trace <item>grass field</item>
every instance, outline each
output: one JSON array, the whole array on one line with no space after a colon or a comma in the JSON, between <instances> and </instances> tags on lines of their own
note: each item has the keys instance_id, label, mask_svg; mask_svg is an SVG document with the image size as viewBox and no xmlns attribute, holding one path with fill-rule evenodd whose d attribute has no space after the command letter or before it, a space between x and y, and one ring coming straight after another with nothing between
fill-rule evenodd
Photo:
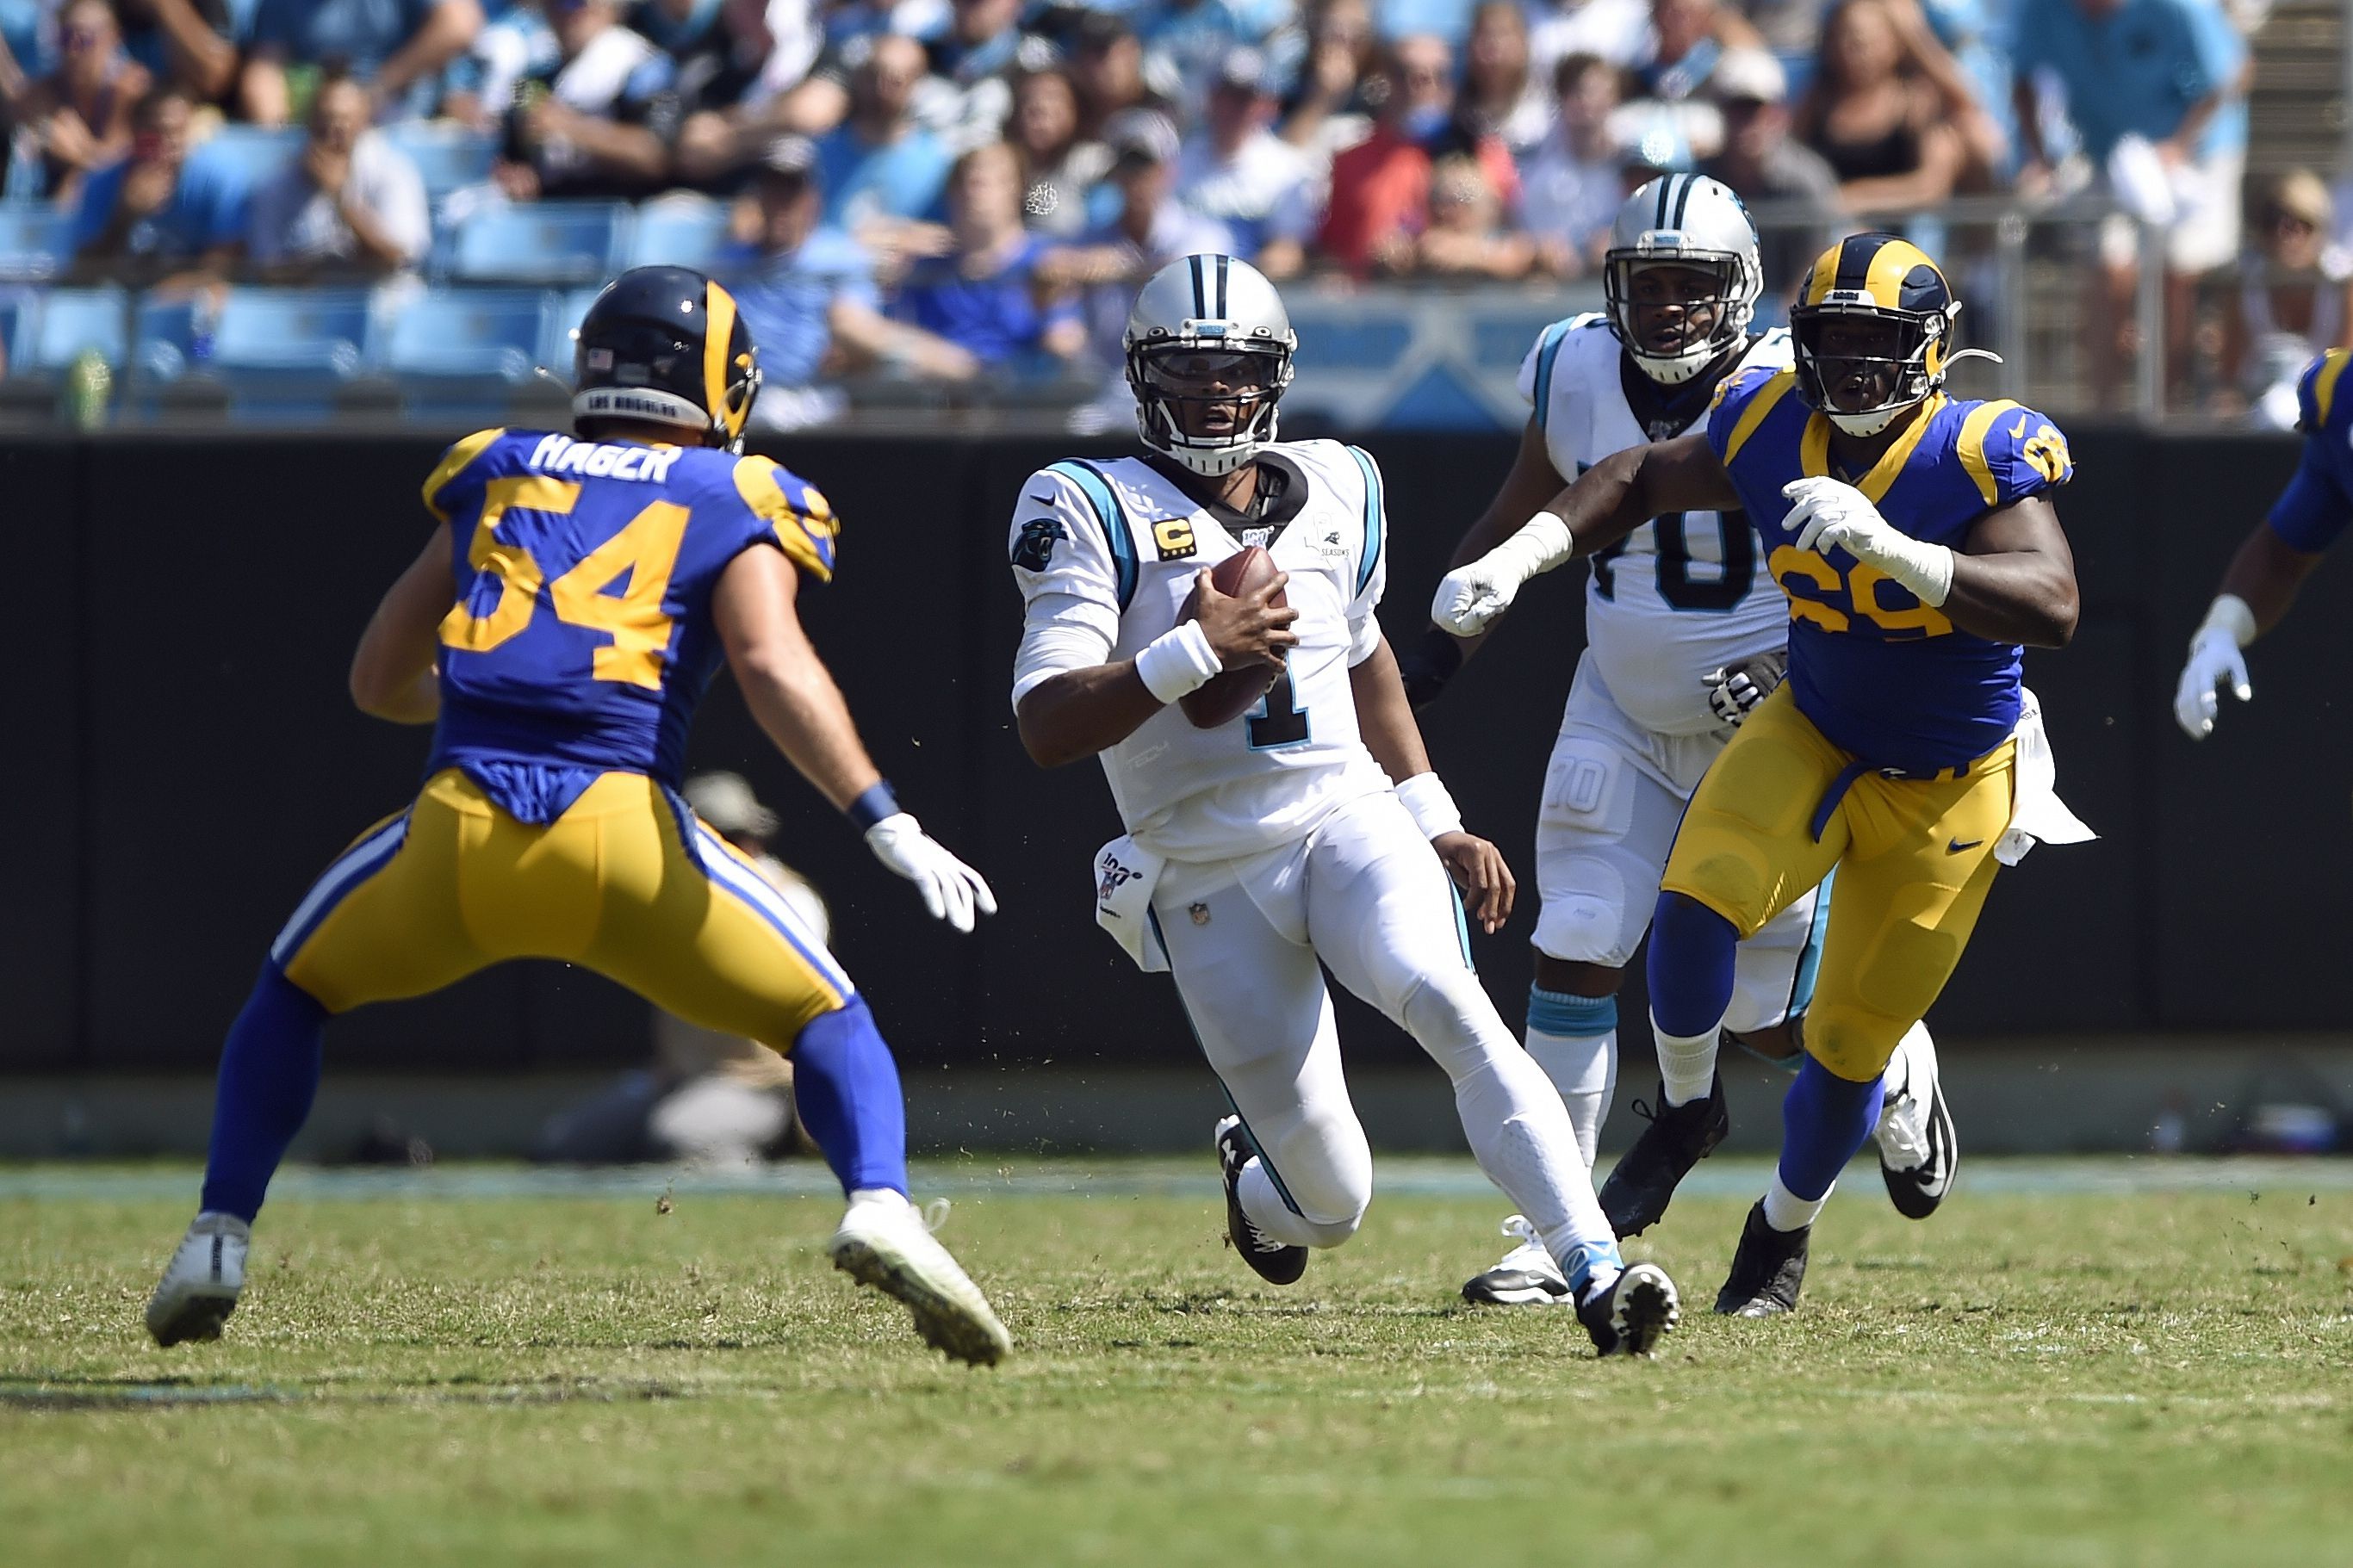
<instances>
[{"instance_id":1,"label":"grass field","mask_svg":"<svg viewBox=\"0 0 2353 1568\"><path fill-rule=\"evenodd\" d=\"M1649 1247L1685 1289L1685 1330L1653 1363L1597 1363L1568 1314L1465 1309L1454 1287L1494 1257L1502 1208L1461 1165L1393 1163L1364 1233L1287 1292L1262 1286L1221 1245L1222 1207L1207 1158L1198 1163L940 1166L917 1182L955 1194L944 1237L993 1294L1020 1348L1006 1367L974 1373L921 1350L896 1308L826 1268L818 1247L837 1210L805 1176L760 1192L637 1174L570 1191L495 1170L385 1182L290 1181L257 1230L252 1285L222 1344L156 1352L140 1331L140 1305L189 1209L190 1172L0 1172L0 1563L1408 1563L2026 1564L2353 1563L2353 1182L2343 1166L2162 1167L2152 1191L2125 1164L1969 1168L1947 1210L1924 1226L1899 1220L1859 1169L1824 1217L1799 1317L1762 1324L1707 1314L1758 1168L1704 1168Z\"/></svg>"}]
</instances>

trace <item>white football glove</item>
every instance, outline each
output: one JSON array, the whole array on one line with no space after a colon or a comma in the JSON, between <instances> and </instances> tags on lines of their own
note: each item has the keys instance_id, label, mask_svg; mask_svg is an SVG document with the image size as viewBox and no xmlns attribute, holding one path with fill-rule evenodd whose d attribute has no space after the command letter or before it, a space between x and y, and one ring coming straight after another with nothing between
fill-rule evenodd
<instances>
[{"instance_id":1,"label":"white football glove","mask_svg":"<svg viewBox=\"0 0 2353 1568\"><path fill-rule=\"evenodd\" d=\"M1712 670L1703 678L1711 709L1725 724L1735 728L1786 679L1788 661L1786 652L1778 650L1761 655L1738 666Z\"/></svg>"},{"instance_id":2,"label":"white football glove","mask_svg":"<svg viewBox=\"0 0 2353 1568\"><path fill-rule=\"evenodd\" d=\"M2194 634L2177 691L2175 709L2178 722L2191 741L2201 740L2212 731L2219 711L2218 688L2227 681L2232 695L2242 702L2252 700L2253 690L2242 647L2254 635L2254 618L2242 601L2231 595L2218 598L2207 619Z\"/></svg>"},{"instance_id":3,"label":"white football glove","mask_svg":"<svg viewBox=\"0 0 2353 1568\"><path fill-rule=\"evenodd\" d=\"M1523 581L1516 573L1498 566L1491 555L1448 573L1438 586L1431 606L1432 622L1460 637L1480 635L1511 605Z\"/></svg>"},{"instance_id":4,"label":"white football glove","mask_svg":"<svg viewBox=\"0 0 2353 1568\"><path fill-rule=\"evenodd\" d=\"M1832 548L1842 549L1858 561L1873 565L1930 606L1941 606L1949 595L1954 570L1954 553L1949 548L1912 538L1889 522L1868 498L1854 487L1824 477L1796 479L1783 489L1784 497L1795 503L1783 526L1795 530L1797 549L1826 553Z\"/></svg>"},{"instance_id":5,"label":"white football glove","mask_svg":"<svg viewBox=\"0 0 2353 1568\"><path fill-rule=\"evenodd\" d=\"M1566 522L1555 513L1539 510L1526 524L1476 561L1446 574L1434 595L1431 615L1436 625L1461 637L1480 635L1510 606L1519 589L1527 580L1554 569L1572 557L1576 545Z\"/></svg>"},{"instance_id":6,"label":"white football glove","mask_svg":"<svg viewBox=\"0 0 2353 1568\"><path fill-rule=\"evenodd\" d=\"M865 841L886 868L916 884L932 916L947 921L959 932L972 931L976 913L995 914L997 906L992 891L981 875L924 833L915 817L901 811L877 822L865 832Z\"/></svg>"}]
</instances>

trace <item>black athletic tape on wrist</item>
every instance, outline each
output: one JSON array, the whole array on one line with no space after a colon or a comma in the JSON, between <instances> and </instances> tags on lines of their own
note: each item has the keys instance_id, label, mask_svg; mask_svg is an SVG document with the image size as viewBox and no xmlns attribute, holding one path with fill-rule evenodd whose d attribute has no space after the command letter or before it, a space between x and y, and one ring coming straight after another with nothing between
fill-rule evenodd
<instances>
[{"instance_id":1,"label":"black athletic tape on wrist","mask_svg":"<svg viewBox=\"0 0 2353 1568\"><path fill-rule=\"evenodd\" d=\"M845 807L845 814L862 833L885 818L900 813L902 809L887 779L869 787Z\"/></svg>"}]
</instances>

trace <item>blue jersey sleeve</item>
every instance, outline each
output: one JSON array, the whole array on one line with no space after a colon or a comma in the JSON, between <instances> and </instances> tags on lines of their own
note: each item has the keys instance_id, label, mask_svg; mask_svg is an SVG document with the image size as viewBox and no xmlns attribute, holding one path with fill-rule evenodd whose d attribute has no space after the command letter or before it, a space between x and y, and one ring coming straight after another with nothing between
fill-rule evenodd
<instances>
[{"instance_id":1,"label":"blue jersey sleeve","mask_svg":"<svg viewBox=\"0 0 2353 1568\"><path fill-rule=\"evenodd\" d=\"M1706 421L1706 437L1712 448L1727 468L1772 408L1794 389L1795 376L1792 371L1760 366L1748 368L1720 382L1714 395Z\"/></svg>"},{"instance_id":2,"label":"blue jersey sleeve","mask_svg":"<svg viewBox=\"0 0 2353 1568\"><path fill-rule=\"evenodd\" d=\"M830 581L835 566L838 523L825 497L814 487L767 458L747 455L735 460L733 484L752 516L752 531L744 543L776 543L797 566L815 574L822 581Z\"/></svg>"},{"instance_id":3,"label":"blue jersey sleeve","mask_svg":"<svg viewBox=\"0 0 2353 1568\"><path fill-rule=\"evenodd\" d=\"M1960 428L1957 447L1963 469L1976 486L1985 507L1989 510L2056 489L2073 479L2072 456L2065 437L2046 416L2007 400L1986 403L1969 412Z\"/></svg>"},{"instance_id":4,"label":"blue jersey sleeve","mask_svg":"<svg viewBox=\"0 0 2353 1568\"><path fill-rule=\"evenodd\" d=\"M2340 384L2353 352L2334 349L2315 361L2304 373L2297 385L2300 409L2298 429L2306 436L2302 459L2296 473L2272 507L2267 521L2274 531L2293 549L2316 554L2330 546L2353 519L2353 404L2339 399Z\"/></svg>"},{"instance_id":5,"label":"blue jersey sleeve","mask_svg":"<svg viewBox=\"0 0 2353 1568\"><path fill-rule=\"evenodd\" d=\"M493 428L476 433L451 446L421 487L425 507L445 523L461 508L460 495L470 480L472 489L480 489L480 460L505 433L502 428Z\"/></svg>"}]
</instances>

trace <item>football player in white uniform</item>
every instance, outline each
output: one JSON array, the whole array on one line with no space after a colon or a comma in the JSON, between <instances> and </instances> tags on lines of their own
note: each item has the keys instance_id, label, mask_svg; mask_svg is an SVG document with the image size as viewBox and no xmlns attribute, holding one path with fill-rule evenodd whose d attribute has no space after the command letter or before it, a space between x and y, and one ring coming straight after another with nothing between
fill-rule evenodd
<instances>
[{"instance_id":1,"label":"football player in white uniform","mask_svg":"<svg viewBox=\"0 0 2353 1568\"><path fill-rule=\"evenodd\" d=\"M1276 405L1290 380L1296 341L1276 289L1251 267L1226 256L1192 255L1161 270L1141 290L1124 336L1145 457L1051 464L1024 485L1011 524L1011 563L1028 610L1012 695L1023 743L1043 766L1099 755L1127 831L1097 858L1098 918L1145 969L1169 969L1200 1045L1236 1112L1215 1128L1234 1247L1261 1277L1281 1285L1301 1278L1310 1248L1339 1246L1356 1231L1372 1196L1370 1150L1348 1098L1323 967L1409 1032L1449 1074L1469 1142L1485 1172L1518 1204L1601 1354L1646 1352L1678 1319L1675 1287L1654 1264L1623 1265L1559 1097L1510 1033L1472 970L1463 908L1448 876L1471 894L1471 913L1492 931L1508 915L1514 884L1494 847L1469 834L1429 761L1375 611L1384 585L1386 521L1379 472L1366 453L1331 441L1276 442ZM1196 728L1177 704L1223 671L1264 667L1270 681L1255 710L1214 728ZM1252 591L1220 594L1207 569L1252 543L1269 549L1281 574Z\"/></svg>"},{"instance_id":2,"label":"football player in white uniform","mask_svg":"<svg viewBox=\"0 0 2353 1568\"><path fill-rule=\"evenodd\" d=\"M1662 516L1594 558L1586 601L1587 640L1544 783L1535 842L1540 909L1525 1044L1566 1100L1588 1163L1616 1082L1617 990L1648 927L1684 803L1740 720L1782 680L1788 612L1744 514L1701 511ZM1789 364L1787 331L1749 331L1762 284L1756 230L1736 195L1706 177L1671 174L1641 187L1620 209L1605 264L1608 311L1559 321L1543 331L1521 368L1520 389L1533 405L1513 472L1454 553L1458 568L1501 542L1586 468L1627 447L1675 437L1702 422L1718 384L1743 369ZM1727 1033L1758 1055L1794 1072L1801 1059L1795 1026L1810 997L1828 900L1808 893L1742 946ZM1925 1218L1948 1191L1958 1156L1927 1030L1916 1023L1898 1050L1887 1079L1894 1087L1876 1129L1885 1184L1900 1212ZM1462 1288L1469 1300L1544 1305L1566 1299L1564 1283L1516 1215L1503 1227L1522 1243ZM1478 643L1433 628L1409 658L1408 686L1418 704L1432 699ZM1720 1084L1689 1110L1661 1102L1651 1131L1711 1150L1728 1127ZM1620 1236L1638 1234L1664 1212L1666 1192L1630 1191L1613 1175L1600 1197Z\"/></svg>"}]
</instances>

